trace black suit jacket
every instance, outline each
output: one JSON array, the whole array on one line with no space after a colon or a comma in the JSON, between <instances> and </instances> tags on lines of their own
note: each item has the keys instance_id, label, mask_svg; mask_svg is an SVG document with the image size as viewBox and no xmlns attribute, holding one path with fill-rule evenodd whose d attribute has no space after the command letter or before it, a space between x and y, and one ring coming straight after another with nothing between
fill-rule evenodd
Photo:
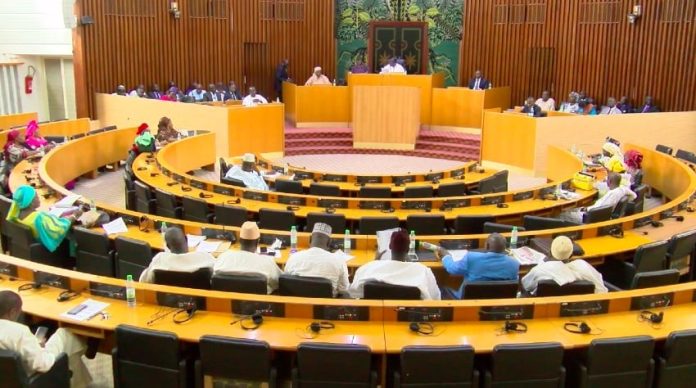
<instances>
[{"instance_id":1,"label":"black suit jacket","mask_svg":"<svg viewBox=\"0 0 696 388\"><path fill-rule=\"evenodd\" d=\"M152 91L147 93L148 98L153 99L159 99L165 94L162 92L156 92ZM158 95L155 94L157 93Z\"/></svg>"},{"instance_id":2,"label":"black suit jacket","mask_svg":"<svg viewBox=\"0 0 696 388\"><path fill-rule=\"evenodd\" d=\"M660 109L655 105L651 105L645 113L655 113L660 112ZM645 105L638 106L635 110L636 113L643 113L643 111L645 107Z\"/></svg>"},{"instance_id":3,"label":"black suit jacket","mask_svg":"<svg viewBox=\"0 0 696 388\"><path fill-rule=\"evenodd\" d=\"M541 107L535 104L530 108L529 106L525 105L524 105L522 110L521 112L528 115L531 109L533 112L533 116L536 117L541 117L542 113Z\"/></svg>"},{"instance_id":4,"label":"black suit jacket","mask_svg":"<svg viewBox=\"0 0 696 388\"><path fill-rule=\"evenodd\" d=\"M490 85L490 81L482 77L479 83L479 88L483 90L488 89ZM474 89L475 84L477 79L473 78L471 80L470 78L468 85L469 89Z\"/></svg>"},{"instance_id":5,"label":"black suit jacket","mask_svg":"<svg viewBox=\"0 0 696 388\"><path fill-rule=\"evenodd\" d=\"M233 93L229 91L227 91L226 99L242 100L243 97L241 95L238 90ZM233 97L234 95L234 99Z\"/></svg>"}]
</instances>

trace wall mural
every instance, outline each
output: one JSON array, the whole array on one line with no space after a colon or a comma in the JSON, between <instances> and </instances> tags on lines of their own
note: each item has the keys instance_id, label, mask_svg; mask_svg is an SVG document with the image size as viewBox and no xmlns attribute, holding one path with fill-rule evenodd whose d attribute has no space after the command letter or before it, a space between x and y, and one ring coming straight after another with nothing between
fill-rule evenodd
<instances>
[{"instance_id":1,"label":"wall mural","mask_svg":"<svg viewBox=\"0 0 696 388\"><path fill-rule=\"evenodd\" d=\"M445 74L445 82L447 86L458 85L458 75L459 50L462 28L463 0L337 0L336 13L337 43L337 74L344 74L358 57L367 60L369 22L374 20L383 21L420 21L428 24L429 52L428 73L441 72Z\"/></svg>"}]
</instances>

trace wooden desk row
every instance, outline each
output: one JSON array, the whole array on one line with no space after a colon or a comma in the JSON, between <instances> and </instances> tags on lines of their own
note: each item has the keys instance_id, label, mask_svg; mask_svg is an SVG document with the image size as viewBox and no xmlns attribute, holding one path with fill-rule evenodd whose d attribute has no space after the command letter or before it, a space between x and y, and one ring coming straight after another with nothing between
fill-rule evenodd
<instances>
[{"instance_id":1,"label":"wooden desk row","mask_svg":"<svg viewBox=\"0 0 696 388\"><path fill-rule=\"evenodd\" d=\"M17 126L26 125L29 121L34 120L38 120L38 114L35 112L26 112L28 113L23 113L4 115L0 115L0 130L7 130Z\"/></svg>"},{"instance_id":2,"label":"wooden desk row","mask_svg":"<svg viewBox=\"0 0 696 388\"><path fill-rule=\"evenodd\" d=\"M86 134L90 129L90 122L89 118L79 118L81 119L59 121L43 123L39 124L39 131L41 136L53 136L71 138L76 135ZM19 124L15 124L14 126L22 126L18 128L23 134L29 121L37 118L29 113L25 115L16 115L23 117L29 117L29 119ZM0 131L0 144L4 145L7 141L7 136L11 129L8 129ZM0 116L0 119L7 116ZM3 128L0 124L0 128Z\"/></svg>"}]
</instances>

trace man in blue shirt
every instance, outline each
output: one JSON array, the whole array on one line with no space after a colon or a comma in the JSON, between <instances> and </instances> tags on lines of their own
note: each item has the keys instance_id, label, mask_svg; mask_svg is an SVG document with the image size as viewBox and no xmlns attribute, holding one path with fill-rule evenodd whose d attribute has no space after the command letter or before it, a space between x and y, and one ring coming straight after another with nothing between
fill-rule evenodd
<instances>
[{"instance_id":1,"label":"man in blue shirt","mask_svg":"<svg viewBox=\"0 0 696 388\"><path fill-rule=\"evenodd\" d=\"M460 300L462 296L463 285L468 282L506 280L518 280L519 262L505 254L506 246L506 241L504 237L497 233L491 233L486 241L486 252L479 252L471 251L467 252L463 258L459 260L455 260L447 251L441 248L439 252L444 267L449 274L463 276L464 280L459 290L452 293Z\"/></svg>"}]
</instances>

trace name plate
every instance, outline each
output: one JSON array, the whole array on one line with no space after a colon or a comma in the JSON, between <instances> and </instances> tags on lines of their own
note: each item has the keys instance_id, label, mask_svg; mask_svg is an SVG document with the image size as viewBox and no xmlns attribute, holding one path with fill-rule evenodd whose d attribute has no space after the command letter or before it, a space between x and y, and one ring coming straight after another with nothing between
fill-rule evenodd
<instances>
[{"instance_id":1,"label":"name plate","mask_svg":"<svg viewBox=\"0 0 696 388\"><path fill-rule=\"evenodd\" d=\"M452 170L450 173L450 176L454 178L462 177L463 180L466 170L465 168L461 168L461 169Z\"/></svg>"},{"instance_id":2,"label":"name plate","mask_svg":"<svg viewBox=\"0 0 696 388\"><path fill-rule=\"evenodd\" d=\"M111 285L94 282L89 282L89 291L91 295L108 298L122 300L126 300L126 291L125 287Z\"/></svg>"},{"instance_id":3,"label":"name plate","mask_svg":"<svg viewBox=\"0 0 696 388\"><path fill-rule=\"evenodd\" d=\"M378 209L376 210L386 209L390 206L388 201L361 201L359 205L361 209L373 209L371 210Z\"/></svg>"},{"instance_id":4,"label":"name plate","mask_svg":"<svg viewBox=\"0 0 696 388\"><path fill-rule=\"evenodd\" d=\"M288 235L283 235L271 234L263 233L260 239L261 243L266 245L270 245L277 239L281 241L282 241L283 247L283 248L291 246L290 245L290 236Z\"/></svg>"},{"instance_id":5,"label":"name plate","mask_svg":"<svg viewBox=\"0 0 696 388\"><path fill-rule=\"evenodd\" d=\"M602 314L608 313L609 301L607 300L602 300L598 301L569 302L560 303L560 317L572 317L589 315Z\"/></svg>"},{"instance_id":6,"label":"name plate","mask_svg":"<svg viewBox=\"0 0 696 388\"><path fill-rule=\"evenodd\" d=\"M185 309L189 308L194 307L199 310L206 310L206 297L197 297L189 295L184 295L171 293L157 292L156 295L157 303L162 306Z\"/></svg>"},{"instance_id":7,"label":"name plate","mask_svg":"<svg viewBox=\"0 0 696 388\"><path fill-rule=\"evenodd\" d=\"M178 174L173 173L172 176L171 176L174 181L181 183L185 181L185 178L182 176Z\"/></svg>"},{"instance_id":8,"label":"name plate","mask_svg":"<svg viewBox=\"0 0 696 388\"><path fill-rule=\"evenodd\" d=\"M34 282L39 283L53 287L59 288L67 290L70 289L69 279L63 276L43 272L39 271L34 271Z\"/></svg>"},{"instance_id":9,"label":"name plate","mask_svg":"<svg viewBox=\"0 0 696 388\"><path fill-rule=\"evenodd\" d=\"M207 185L204 182L193 180L190 181L190 186L200 189L204 190L207 189Z\"/></svg>"},{"instance_id":10,"label":"name plate","mask_svg":"<svg viewBox=\"0 0 696 388\"><path fill-rule=\"evenodd\" d=\"M640 296L631 298L631 310L642 310L671 306L673 302L674 292L660 294Z\"/></svg>"},{"instance_id":11,"label":"name plate","mask_svg":"<svg viewBox=\"0 0 696 388\"><path fill-rule=\"evenodd\" d=\"M436 173L430 173L425 175L425 180L428 181L439 180L443 178L444 177L444 173L443 172L440 172Z\"/></svg>"},{"instance_id":12,"label":"name plate","mask_svg":"<svg viewBox=\"0 0 696 388\"><path fill-rule=\"evenodd\" d=\"M598 236L604 236L614 234L618 234L622 232L623 231L622 226L622 224L616 224L614 225L609 225L598 228Z\"/></svg>"},{"instance_id":13,"label":"name plate","mask_svg":"<svg viewBox=\"0 0 696 388\"><path fill-rule=\"evenodd\" d=\"M479 320L484 321L517 320L522 319L532 319L534 315L534 305L520 305L518 306L484 306L479 309Z\"/></svg>"},{"instance_id":14,"label":"name plate","mask_svg":"<svg viewBox=\"0 0 696 388\"><path fill-rule=\"evenodd\" d=\"M440 240L439 245L448 250L462 250L477 249L479 246L479 241L476 239L455 239L453 240Z\"/></svg>"},{"instance_id":15,"label":"name plate","mask_svg":"<svg viewBox=\"0 0 696 388\"><path fill-rule=\"evenodd\" d=\"M249 191L245 191L242 196L246 199L268 202L268 194L266 193L255 192Z\"/></svg>"},{"instance_id":16,"label":"name plate","mask_svg":"<svg viewBox=\"0 0 696 388\"><path fill-rule=\"evenodd\" d=\"M314 175L312 172L302 171L294 171L294 180L305 180L310 179L310 180L314 179Z\"/></svg>"},{"instance_id":17,"label":"name plate","mask_svg":"<svg viewBox=\"0 0 696 388\"><path fill-rule=\"evenodd\" d=\"M382 183L382 177L380 176L358 176L357 178L357 182L361 184L374 183Z\"/></svg>"},{"instance_id":18,"label":"name plate","mask_svg":"<svg viewBox=\"0 0 696 388\"><path fill-rule=\"evenodd\" d=\"M582 231L580 230L575 230L577 231L573 231L558 233L553 234L553 238L560 236L565 236L569 238L574 241L578 240L582 238Z\"/></svg>"},{"instance_id":19,"label":"name plate","mask_svg":"<svg viewBox=\"0 0 696 388\"><path fill-rule=\"evenodd\" d=\"M369 306L340 306L318 305L314 305L313 319L335 321L369 321Z\"/></svg>"},{"instance_id":20,"label":"name plate","mask_svg":"<svg viewBox=\"0 0 696 388\"><path fill-rule=\"evenodd\" d=\"M304 206L306 203L306 198L304 197L289 196L279 195L278 198L278 202L283 204L287 204L297 206Z\"/></svg>"},{"instance_id":21,"label":"name plate","mask_svg":"<svg viewBox=\"0 0 696 388\"><path fill-rule=\"evenodd\" d=\"M213 192L223 195L232 196L234 195L234 190L230 188L221 186L214 185L213 188Z\"/></svg>"},{"instance_id":22,"label":"name plate","mask_svg":"<svg viewBox=\"0 0 696 388\"><path fill-rule=\"evenodd\" d=\"M470 199L449 199L444 201L443 205L447 208L459 208L468 207L472 204Z\"/></svg>"},{"instance_id":23,"label":"name plate","mask_svg":"<svg viewBox=\"0 0 696 388\"><path fill-rule=\"evenodd\" d=\"M513 201L518 201L530 199L534 197L534 191L524 191L526 192L521 192L513 194Z\"/></svg>"},{"instance_id":24,"label":"name plate","mask_svg":"<svg viewBox=\"0 0 696 388\"><path fill-rule=\"evenodd\" d=\"M284 303L238 300L231 300L231 308L233 313L243 315L247 315L260 314L264 316L281 317L285 316Z\"/></svg>"},{"instance_id":25,"label":"name plate","mask_svg":"<svg viewBox=\"0 0 696 388\"><path fill-rule=\"evenodd\" d=\"M449 307L438 308L434 307L396 307L397 315L397 320L403 322L447 322L453 320L453 308Z\"/></svg>"},{"instance_id":26,"label":"name plate","mask_svg":"<svg viewBox=\"0 0 696 388\"><path fill-rule=\"evenodd\" d=\"M5 263L0 263L0 274L8 276L12 278L16 278L18 274L18 270L16 265Z\"/></svg>"},{"instance_id":27,"label":"name plate","mask_svg":"<svg viewBox=\"0 0 696 388\"><path fill-rule=\"evenodd\" d=\"M396 185L402 185L406 183L410 183L415 181L415 177L413 176L397 176L392 178L392 182Z\"/></svg>"},{"instance_id":28,"label":"name plate","mask_svg":"<svg viewBox=\"0 0 696 388\"><path fill-rule=\"evenodd\" d=\"M318 205L319 207L330 208L347 208L349 203L345 200L325 199L319 199L318 201Z\"/></svg>"},{"instance_id":29,"label":"name plate","mask_svg":"<svg viewBox=\"0 0 696 388\"><path fill-rule=\"evenodd\" d=\"M484 205L489 205L503 203L504 201L504 196L486 196L488 197L483 197L481 200L481 204Z\"/></svg>"},{"instance_id":30,"label":"name plate","mask_svg":"<svg viewBox=\"0 0 696 388\"><path fill-rule=\"evenodd\" d=\"M334 182L346 182L347 180L347 176L345 175L325 174L323 177L323 181Z\"/></svg>"}]
</instances>

